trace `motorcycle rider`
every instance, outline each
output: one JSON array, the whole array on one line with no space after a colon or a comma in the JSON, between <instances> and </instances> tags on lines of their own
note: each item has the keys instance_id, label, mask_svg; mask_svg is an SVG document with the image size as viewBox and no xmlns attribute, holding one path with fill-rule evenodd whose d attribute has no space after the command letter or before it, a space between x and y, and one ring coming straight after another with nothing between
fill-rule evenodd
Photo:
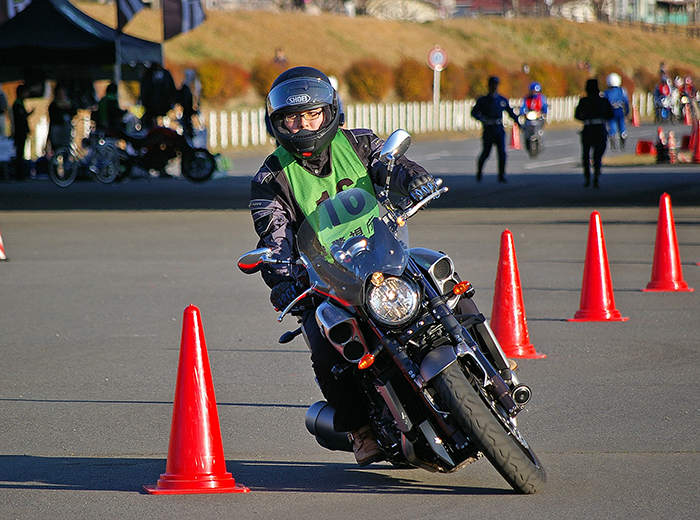
<instances>
[{"instance_id":1,"label":"motorcycle rider","mask_svg":"<svg viewBox=\"0 0 700 520\"><path fill-rule=\"evenodd\" d=\"M539 82L531 82L528 88L528 95L524 97L523 102L520 108L520 115L525 116L525 125L531 125L535 123L527 119L527 114L533 111L539 114L537 118L541 121L542 128L546 120L548 106L546 98L542 93L542 88ZM526 138L526 145L529 150L530 144L529 139Z\"/></svg>"},{"instance_id":2,"label":"motorcycle rider","mask_svg":"<svg viewBox=\"0 0 700 520\"><path fill-rule=\"evenodd\" d=\"M288 261L297 259L295 235L304 219L324 200L347 188L360 187L375 196L375 185L383 186L386 180L386 167L377 159L384 141L368 129L344 129L337 93L325 73L310 67L302 66L285 70L273 83L267 98L268 127L280 145L264 162L252 181L250 208L256 232L259 236L258 247L269 247L275 259ZM313 369L324 397L335 410L334 429L340 432L348 431L358 464L362 466L384 459L363 404L362 393L350 375L335 377L331 369L345 360L323 336L315 319L315 304L305 297L301 316L302 328L310 348ZM301 266L265 265L262 269L263 280L271 289L270 301L276 310L285 309L309 285ZM416 163L402 157L397 161L391 177L391 189L418 201L437 190L435 179Z\"/></svg>"},{"instance_id":3,"label":"motorcycle rider","mask_svg":"<svg viewBox=\"0 0 700 520\"><path fill-rule=\"evenodd\" d=\"M624 151L626 135L625 119L629 113L629 101L626 89L622 87L622 83L620 75L616 73L612 73L607 76L606 81L608 88L604 93L605 98L607 98L613 108L613 117L608 124L608 137L610 141L611 150L615 151L615 138L619 133L620 145L620 149Z\"/></svg>"},{"instance_id":4,"label":"motorcycle rider","mask_svg":"<svg viewBox=\"0 0 700 520\"><path fill-rule=\"evenodd\" d=\"M518 127L521 126L514 111L510 106L508 100L497 92L500 81L498 77L493 76L488 79L488 94L479 98L471 112L471 116L481 122L483 126L482 141L482 152L477 162L477 169L476 178L477 182L481 182L483 166L490 153L492 146L496 145L498 156L498 182L506 183L505 174L506 157L505 140L505 131L503 125L503 112L506 111Z\"/></svg>"},{"instance_id":5,"label":"motorcycle rider","mask_svg":"<svg viewBox=\"0 0 700 520\"><path fill-rule=\"evenodd\" d=\"M666 75L662 75L659 82L655 88L653 95L655 107L655 122L661 122L669 117L668 110L669 112L671 90L670 81Z\"/></svg>"}]
</instances>

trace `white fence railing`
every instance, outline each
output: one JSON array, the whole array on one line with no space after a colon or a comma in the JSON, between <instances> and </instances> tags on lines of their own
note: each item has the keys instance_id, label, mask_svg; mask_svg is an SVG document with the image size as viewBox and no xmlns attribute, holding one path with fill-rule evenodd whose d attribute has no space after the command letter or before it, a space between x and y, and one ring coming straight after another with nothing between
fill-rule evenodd
<instances>
[{"instance_id":1,"label":"white fence railing","mask_svg":"<svg viewBox=\"0 0 700 520\"><path fill-rule=\"evenodd\" d=\"M480 129L480 123L470 116L470 112L476 101L469 100L439 102L436 112L432 102L397 103L377 103L346 105L344 108L347 128L372 128L379 136L386 136L400 127L413 134L421 134L433 132L456 132ZM243 148L267 145L273 142L267 133L264 120L265 109L258 109L235 111L204 111L203 115L208 128L208 144L211 149L224 150L230 148ZM579 99L578 95L548 99L549 108L548 117L549 122L565 122L574 120L574 111ZM633 94L631 104L639 109L640 117L653 115L653 95L649 94ZM517 111L522 103L522 99L510 99L511 106ZM510 119L506 117L506 125L512 125Z\"/></svg>"}]
</instances>

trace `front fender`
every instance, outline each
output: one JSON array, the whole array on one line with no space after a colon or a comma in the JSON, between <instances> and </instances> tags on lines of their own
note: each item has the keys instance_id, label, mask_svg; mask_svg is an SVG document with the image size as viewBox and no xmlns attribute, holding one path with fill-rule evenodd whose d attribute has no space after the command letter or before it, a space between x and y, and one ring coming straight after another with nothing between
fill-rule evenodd
<instances>
[{"instance_id":1,"label":"front fender","mask_svg":"<svg viewBox=\"0 0 700 520\"><path fill-rule=\"evenodd\" d=\"M425 382L428 382L458 359L457 355L453 347L449 345L444 345L434 349L427 354L420 366L420 375Z\"/></svg>"}]
</instances>

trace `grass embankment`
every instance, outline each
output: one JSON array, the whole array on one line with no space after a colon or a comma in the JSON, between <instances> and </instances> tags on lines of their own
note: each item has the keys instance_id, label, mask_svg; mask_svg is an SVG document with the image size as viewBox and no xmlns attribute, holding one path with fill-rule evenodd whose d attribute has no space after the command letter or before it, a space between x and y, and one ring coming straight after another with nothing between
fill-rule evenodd
<instances>
[{"instance_id":1,"label":"grass embankment","mask_svg":"<svg viewBox=\"0 0 700 520\"><path fill-rule=\"evenodd\" d=\"M424 23L382 21L371 17L349 18L332 14L275 13L260 11L212 11L203 25L165 43L165 57L167 62L194 64L210 59L227 60L248 69L258 60L273 58L275 47L283 47L291 65L309 64L340 75L355 60L370 57L377 58L393 66L406 56L425 62L427 51L435 45L440 45L446 50L452 63L463 66L468 62L486 57L510 70L519 69L522 63L549 62L564 66L588 61L595 73L596 68L616 65L631 77L634 70L644 67L654 74L663 60L669 68L678 67L700 72L700 40L669 34L645 32L638 28L619 27L601 23L577 23L556 19L460 18ZM150 40L162 41L161 17L159 11L143 10L127 27L127 33ZM107 25L115 25L115 5L75 2L81 9Z\"/></svg>"}]
</instances>

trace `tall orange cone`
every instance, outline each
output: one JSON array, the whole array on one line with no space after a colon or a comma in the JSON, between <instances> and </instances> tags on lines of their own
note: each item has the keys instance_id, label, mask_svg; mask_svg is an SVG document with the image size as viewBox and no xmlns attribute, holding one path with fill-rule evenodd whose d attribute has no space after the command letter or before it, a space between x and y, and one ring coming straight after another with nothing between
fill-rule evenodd
<instances>
[{"instance_id":1,"label":"tall orange cone","mask_svg":"<svg viewBox=\"0 0 700 520\"><path fill-rule=\"evenodd\" d=\"M507 228L501 235L500 249L491 319L491 327L506 357L537 359L546 358L545 354L538 353L530 342L522 295L520 278L512 233Z\"/></svg>"},{"instance_id":2,"label":"tall orange cone","mask_svg":"<svg viewBox=\"0 0 700 520\"><path fill-rule=\"evenodd\" d=\"M184 494L250 492L249 488L236 483L231 473L226 471L225 461L211 373L199 309L191 304L185 309L170 438L165 474L161 474L156 486L143 486L149 494Z\"/></svg>"},{"instance_id":3,"label":"tall orange cone","mask_svg":"<svg viewBox=\"0 0 700 520\"><path fill-rule=\"evenodd\" d=\"M511 147L516 150L522 150L521 141L520 130L518 126L514 124L512 127L511 136Z\"/></svg>"},{"instance_id":4,"label":"tall orange cone","mask_svg":"<svg viewBox=\"0 0 700 520\"><path fill-rule=\"evenodd\" d=\"M681 263L679 253L670 197L667 193L663 193L660 200L651 280L643 291L667 291L692 292L694 288L689 288L687 283L683 280Z\"/></svg>"},{"instance_id":5,"label":"tall orange cone","mask_svg":"<svg viewBox=\"0 0 700 520\"><path fill-rule=\"evenodd\" d=\"M7 260L7 257L5 253L4 244L2 239L2 235L0 233L0 260Z\"/></svg>"},{"instance_id":6,"label":"tall orange cone","mask_svg":"<svg viewBox=\"0 0 700 520\"><path fill-rule=\"evenodd\" d=\"M620 312L615 307L613 291L604 236L600 214L595 210L590 217L588 237L580 303L580 308L575 314L574 318L566 320L572 322L605 321L627 321L629 317L622 317Z\"/></svg>"},{"instance_id":7,"label":"tall orange cone","mask_svg":"<svg viewBox=\"0 0 700 520\"><path fill-rule=\"evenodd\" d=\"M691 105L688 103L683 106L684 120L684 124L687 126L691 126L692 122Z\"/></svg>"},{"instance_id":8,"label":"tall orange cone","mask_svg":"<svg viewBox=\"0 0 700 520\"><path fill-rule=\"evenodd\" d=\"M633 107L632 122L632 126L637 127L641 126L640 125L640 119L639 108L637 107Z\"/></svg>"}]
</instances>

